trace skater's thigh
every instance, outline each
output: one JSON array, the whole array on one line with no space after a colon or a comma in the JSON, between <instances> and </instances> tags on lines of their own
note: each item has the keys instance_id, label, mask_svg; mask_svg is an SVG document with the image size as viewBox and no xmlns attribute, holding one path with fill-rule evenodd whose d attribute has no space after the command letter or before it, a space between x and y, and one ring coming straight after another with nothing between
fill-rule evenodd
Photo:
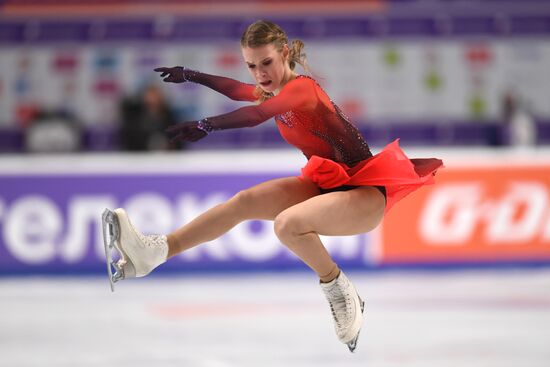
<instances>
[{"instance_id":1,"label":"skater's thigh","mask_svg":"<svg viewBox=\"0 0 550 367\"><path fill-rule=\"evenodd\" d=\"M287 177L278 179L270 180L239 192L231 199L245 214L248 219L256 219L273 220L282 211L290 207L320 194L319 188L313 183L307 180L302 180L297 177Z\"/></svg>"},{"instance_id":2,"label":"skater's thigh","mask_svg":"<svg viewBox=\"0 0 550 367\"><path fill-rule=\"evenodd\" d=\"M368 232L376 227L383 217L385 208L385 198L377 188L366 186L343 192L334 192L317 196L287 209L276 219L276 227L285 227L294 232L302 233L315 232L321 235L335 236L352 235Z\"/></svg>"}]
</instances>

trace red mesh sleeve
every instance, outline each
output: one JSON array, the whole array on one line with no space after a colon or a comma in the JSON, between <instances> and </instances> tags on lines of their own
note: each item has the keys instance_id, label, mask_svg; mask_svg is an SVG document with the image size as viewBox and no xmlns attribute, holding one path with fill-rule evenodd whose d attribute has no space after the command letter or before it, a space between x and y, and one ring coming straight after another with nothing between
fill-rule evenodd
<instances>
[{"instance_id":1,"label":"red mesh sleeve","mask_svg":"<svg viewBox=\"0 0 550 367\"><path fill-rule=\"evenodd\" d=\"M189 73L189 80L192 82L198 83L208 87L224 95L233 100L242 101L255 101L258 99L254 95L255 86L251 84L247 84L230 78L192 71L194 72Z\"/></svg>"},{"instance_id":2,"label":"red mesh sleeve","mask_svg":"<svg viewBox=\"0 0 550 367\"><path fill-rule=\"evenodd\" d=\"M313 81L307 78L300 78L288 82L282 89L279 94L269 99L258 105L252 106L245 106L229 113L206 118L214 130L248 127L256 126L274 116L292 110L304 110L313 109L317 102Z\"/></svg>"}]
</instances>

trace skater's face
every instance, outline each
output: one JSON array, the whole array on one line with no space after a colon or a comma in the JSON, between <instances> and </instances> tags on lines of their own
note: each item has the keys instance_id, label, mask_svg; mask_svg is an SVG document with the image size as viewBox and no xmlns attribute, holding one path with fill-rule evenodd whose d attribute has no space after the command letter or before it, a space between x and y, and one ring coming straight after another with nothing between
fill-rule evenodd
<instances>
[{"instance_id":1,"label":"skater's face","mask_svg":"<svg viewBox=\"0 0 550 367\"><path fill-rule=\"evenodd\" d=\"M282 49L278 50L273 44L268 44L253 48L249 47L242 48L243 57L249 71L257 84L266 92L277 92L288 80L292 72L291 71L288 62L289 49L285 44Z\"/></svg>"}]
</instances>

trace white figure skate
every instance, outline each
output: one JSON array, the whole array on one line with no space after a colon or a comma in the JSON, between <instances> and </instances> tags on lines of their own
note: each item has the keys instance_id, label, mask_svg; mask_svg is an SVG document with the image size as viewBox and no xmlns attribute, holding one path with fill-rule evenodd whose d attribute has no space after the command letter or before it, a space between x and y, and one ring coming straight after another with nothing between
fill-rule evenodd
<instances>
[{"instance_id":1,"label":"white figure skate","mask_svg":"<svg viewBox=\"0 0 550 367\"><path fill-rule=\"evenodd\" d=\"M155 268L166 261L168 251L167 236L155 235L144 235L135 229L129 220L126 212L122 209L117 209L113 211L105 209L102 216L103 235L107 266L111 290L114 291L114 283L127 278L136 277L142 277L148 274ZM113 253L118 255L116 261L113 258Z\"/></svg>"},{"instance_id":2,"label":"white figure skate","mask_svg":"<svg viewBox=\"0 0 550 367\"><path fill-rule=\"evenodd\" d=\"M363 320L364 303L359 297L355 288L343 272L341 271L338 277L329 283L320 283L321 287L329 303L332 313L336 333L339 339L342 343L346 344L351 352L355 350Z\"/></svg>"}]
</instances>

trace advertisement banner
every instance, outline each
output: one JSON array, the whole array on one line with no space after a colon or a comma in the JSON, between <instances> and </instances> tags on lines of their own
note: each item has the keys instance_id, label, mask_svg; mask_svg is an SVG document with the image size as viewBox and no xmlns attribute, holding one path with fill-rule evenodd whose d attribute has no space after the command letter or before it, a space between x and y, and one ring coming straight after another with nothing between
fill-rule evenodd
<instances>
[{"instance_id":1,"label":"advertisement banner","mask_svg":"<svg viewBox=\"0 0 550 367\"><path fill-rule=\"evenodd\" d=\"M227 152L223 154L189 154L182 156L114 156L61 159L55 165L56 159L5 158L0 169L0 275L25 274L99 274L106 271L101 229L101 214L105 208L125 207L135 226L145 233L168 233L242 190L271 179L297 175L301 157L290 153L242 154ZM394 206L379 227L370 233L344 237L321 237L337 264L346 269L378 269L397 266L436 267L514 264L550 264L550 162L527 157L517 161L495 154L480 163L463 152L460 159L444 159L446 168L438 172L435 185L423 187ZM272 221L245 221L215 241L200 245L173 258L154 272L224 271L278 271L308 268L284 246L275 235ZM411 152L411 156L428 156L424 153Z\"/></svg>"},{"instance_id":2,"label":"advertisement banner","mask_svg":"<svg viewBox=\"0 0 550 367\"><path fill-rule=\"evenodd\" d=\"M437 174L437 185L423 188L398 204L386 218L382 231L383 245L382 264L432 263L439 264L462 263L493 263L550 262L550 164L534 164L526 162L522 164L470 166L449 166Z\"/></svg>"}]
</instances>

